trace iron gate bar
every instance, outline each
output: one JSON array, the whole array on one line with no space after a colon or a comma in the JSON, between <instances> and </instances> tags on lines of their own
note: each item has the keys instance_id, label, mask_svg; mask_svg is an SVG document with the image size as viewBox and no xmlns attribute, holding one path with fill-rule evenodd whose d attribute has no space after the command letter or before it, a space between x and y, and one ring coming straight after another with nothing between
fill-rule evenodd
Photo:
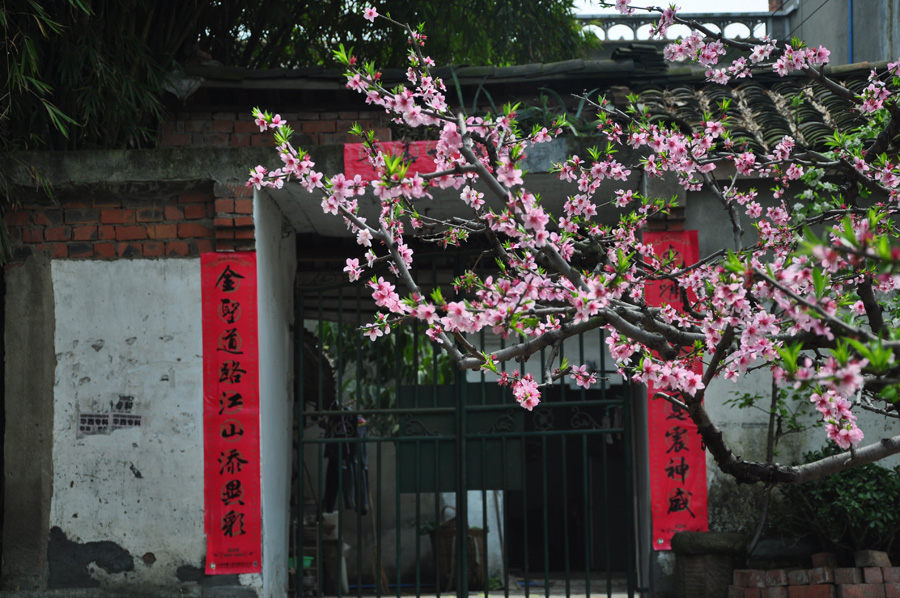
<instances>
[{"instance_id":1,"label":"iron gate bar","mask_svg":"<svg viewBox=\"0 0 900 598\"><path fill-rule=\"evenodd\" d=\"M584 514L581 518L585 593L591 596L592 564L596 556L594 542L599 539L593 522L602 522L604 531L602 564L606 577L606 593L610 596L613 589L610 526L613 522L611 500L614 487L617 495L624 489L624 520L633 521L632 447L630 440L631 415L628 397L620 394L610 399L606 382L599 384L599 399L588 398L585 389L570 389L564 382L558 385L558 397L544 402L539 408L552 414L571 409L594 409L588 417L611 416L613 408L621 414L621 420L598 425L599 420L590 422L592 427L565 429L521 429L493 432L477 429L469 424L469 416L503 412L516 404L490 404L487 400L487 381L482 371L479 376L481 385L474 390L463 373L456 373L455 385L457 400L455 407L438 407L439 362L432 355L430 407L420 404L402 413L417 416L434 416L454 418L453 432L434 435L416 434L399 438L392 436L373 436L365 439L310 437L304 436L304 417L323 418L334 414L324 403L327 395L324 359L318 359L315 369L318 373L313 409L303 412L305 386L302 379L306 369L304 350L297 350L295 364L300 375L296 376L295 389L298 402L298 473L296 507L298 524L302 523L304 492L307 477L304 473L303 447L314 447L319 495L324 487L324 449L334 443L356 445L373 443L378 476L374 483L375 520L372 525L377 549L373 551L374 569L374 595L381 598L383 589L380 577L384 566L384 545L385 529L383 496L389 489L383 482L383 444L412 443L416 453L413 471L400 474L400 451L395 448L395 467L398 476L413 474L417 489L414 499L415 526L419 526L426 511L421 494L432 493L435 522L441 519L440 485L436 475L430 489L421 488L422 473L430 467L437 471L441 460L438 448L442 443L454 442L456 453L455 483L457 534L455 571L457 596L467 594L470 583L468 551L474 547L483 570L484 591L489 592L490 565L495 562L489 547L488 523L490 519L487 468L473 469L481 500L480 513L484 528L483 543L470 546L467 533L469 508L468 496L471 480L467 479L469 444L484 457L491 448L490 439L499 442L500 479L505 506L500 513L499 492L493 492L501 560L498 566L504 579L502 595L508 598L513 588L510 579L510 530L519 523L512 522L513 511L508 507L516 500L520 500L525 524L522 528L523 542L522 567L524 571L524 594L529 597L536 588L530 584L534 563L530 557L532 544L542 551L543 596L551 596L551 530L555 533L550 516L551 494L550 490L551 446L559 447L562 505L563 564L566 596L572 594L572 541L579 542L569 525L571 492L579 483L571 477L569 453L572 446L569 438L580 439L580 484ZM355 291L356 307L348 319L342 291L336 296L337 310L329 309L329 318L336 316L339 322L355 322L355 347L349 350L338 323L336 343L338 365L335 374L339 402L347 372L342 364L356 360L354 387L359 398L363 392L362 334L358 331L362 322L361 289L357 284ZM520 441L520 453L523 464L528 462L527 439L533 439L539 449L540 476L526 467L522 468L523 488L520 498L509 492L509 441ZM400 380L401 349L399 341L394 344L394 374L382 372L381 342L374 344L375 362L375 393L378 398L384 393L395 398ZM401 531L403 509L400 492L395 492L395 516L397 523L394 532L397 569L395 582L397 598L403 596L405 573L401 565L404 552ZM625 568L627 591L632 596L637 574L634 566L632 528L630 522L623 542L627 556ZM416 559L414 577L416 594L421 595L426 586L421 536L416 532L414 543ZM353 409L340 412L342 416L392 417L399 413L396 406L369 408L360 405ZM324 588L323 528L316 525L316 551L317 594L322 597ZM338 553L343 555L343 543L349 521L343 512L343 476L338 476ZM624 474L610 470L612 456L606 440L620 434L624 454ZM304 299L297 301L296 326L301 333L306 324L306 304L313 306L311 299L321 299L324 288L304 293ZM533 537L527 518L530 503L535 497L543 504L532 506L540 510L542 538ZM411 336L413 373L422 370L419 350L424 344L418 325ZM362 542L356 542L356 596L362 596L363 560ZM443 563L437 545L432 552L433 568L437 577L436 594L442 594ZM321 340L325 324L324 299L317 301L313 325ZM606 373L603 334L601 330L599 356L601 373ZM356 532L362 540L363 514L358 510L355 518ZM585 363L584 337L579 337L577 351L581 363ZM294 588L302 589L302 567L297 565ZM431 464L422 459L425 447L433 447ZM424 384L413 383L415 395L428 392ZM321 522L324 505L319 499L315 519ZM528 485L541 484L540 492L529 496ZM437 281L437 264L432 262L431 281ZM334 587L339 598L344 593L341 582ZM343 465L344 453L339 449L336 463ZM329 290L344 289L346 284L331 285ZM302 546L302 533L297 531L298 544ZM469 405L467 394L475 401ZM505 340L500 339L501 348L505 347ZM356 492L361 487L356 478ZM296 563L302 562L298 552ZM365 475L360 468L356 475ZM457 266L462 259L457 255Z\"/></svg>"}]
</instances>

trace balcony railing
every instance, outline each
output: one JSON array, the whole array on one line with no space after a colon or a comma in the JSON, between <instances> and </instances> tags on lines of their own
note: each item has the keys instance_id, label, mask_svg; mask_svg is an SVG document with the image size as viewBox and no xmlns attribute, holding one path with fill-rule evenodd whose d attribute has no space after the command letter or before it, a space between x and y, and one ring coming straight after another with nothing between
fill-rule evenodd
<instances>
[{"instance_id":1,"label":"balcony railing","mask_svg":"<svg viewBox=\"0 0 900 598\"><path fill-rule=\"evenodd\" d=\"M768 34L776 38L783 38L788 21L788 14L782 11L774 13L762 12L728 13L679 13L679 17L697 22L718 33L724 33L727 37L739 39L758 38ZM603 41L632 40L647 40L650 34L650 30L659 20L659 16L647 13L628 15L612 13L581 15L577 16L584 28L594 32ZM668 29L666 37L672 40L688 35L690 30L685 25L674 25Z\"/></svg>"}]
</instances>

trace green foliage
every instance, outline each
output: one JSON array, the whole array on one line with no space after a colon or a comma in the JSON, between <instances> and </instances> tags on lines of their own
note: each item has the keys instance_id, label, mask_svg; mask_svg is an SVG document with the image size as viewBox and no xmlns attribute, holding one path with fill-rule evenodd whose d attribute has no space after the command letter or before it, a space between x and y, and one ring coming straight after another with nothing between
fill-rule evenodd
<instances>
[{"instance_id":1,"label":"green foliage","mask_svg":"<svg viewBox=\"0 0 900 598\"><path fill-rule=\"evenodd\" d=\"M322 326L322 342L324 350L332 359L335 367L335 377L342 403L358 410L385 409L396 409L396 387L402 385L450 384L455 381L456 369L452 358L427 338L423 328L413 323L406 323L393 327L390 334L371 342L355 324L324 322ZM388 435L396 432L395 416L366 415L373 434Z\"/></svg>"},{"instance_id":2,"label":"green foliage","mask_svg":"<svg viewBox=\"0 0 900 598\"><path fill-rule=\"evenodd\" d=\"M781 516L790 533L817 538L823 549L841 552L850 552L863 549L874 549L897 553L894 539L900 531L900 511L896 508L900 493L900 468L892 470L873 464L869 464L838 473L821 480L800 485L783 487L784 511ZM842 452L836 446L830 445L824 449L804 455L805 462L809 463Z\"/></svg>"}]
</instances>

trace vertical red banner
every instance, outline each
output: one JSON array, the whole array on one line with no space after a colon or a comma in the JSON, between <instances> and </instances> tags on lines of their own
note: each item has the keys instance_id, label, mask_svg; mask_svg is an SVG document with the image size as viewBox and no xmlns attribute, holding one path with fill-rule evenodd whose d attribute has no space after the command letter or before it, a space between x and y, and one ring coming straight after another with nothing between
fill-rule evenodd
<instances>
[{"instance_id":1,"label":"vertical red banner","mask_svg":"<svg viewBox=\"0 0 900 598\"><path fill-rule=\"evenodd\" d=\"M708 531L708 521L706 458L696 426L685 412L659 396L663 391L650 382L648 388L649 455L653 548L657 550L670 550L673 533L681 531ZM644 243L652 245L657 256L667 255L670 251L680 256L682 263L689 265L697 262L699 258L697 231L646 231L643 235ZM659 282L647 285L645 293L647 305L658 306L667 303L682 312L681 292L670 282ZM695 361L694 371L702 374L702 365Z\"/></svg>"},{"instance_id":2,"label":"vertical red banner","mask_svg":"<svg viewBox=\"0 0 900 598\"><path fill-rule=\"evenodd\" d=\"M206 574L261 573L260 443L259 426L259 371L256 255L253 251L229 253L206 253L201 256L203 334L205 510L205 528L207 540Z\"/></svg>"}]
</instances>

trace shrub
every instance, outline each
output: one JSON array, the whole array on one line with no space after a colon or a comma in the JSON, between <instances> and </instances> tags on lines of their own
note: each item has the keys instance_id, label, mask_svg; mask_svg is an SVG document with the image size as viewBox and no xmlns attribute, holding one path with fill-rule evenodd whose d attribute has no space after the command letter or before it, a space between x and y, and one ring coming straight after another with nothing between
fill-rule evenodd
<instances>
[{"instance_id":1,"label":"shrub","mask_svg":"<svg viewBox=\"0 0 900 598\"><path fill-rule=\"evenodd\" d=\"M843 554L862 549L871 549L894 552L895 562L898 555L894 540L900 529L900 467L891 470L873 463L838 473L820 480L782 488L784 502L782 515L788 532L802 537L811 536L817 539L823 549ZM803 456L806 463L842 452L836 446L830 446Z\"/></svg>"}]
</instances>

